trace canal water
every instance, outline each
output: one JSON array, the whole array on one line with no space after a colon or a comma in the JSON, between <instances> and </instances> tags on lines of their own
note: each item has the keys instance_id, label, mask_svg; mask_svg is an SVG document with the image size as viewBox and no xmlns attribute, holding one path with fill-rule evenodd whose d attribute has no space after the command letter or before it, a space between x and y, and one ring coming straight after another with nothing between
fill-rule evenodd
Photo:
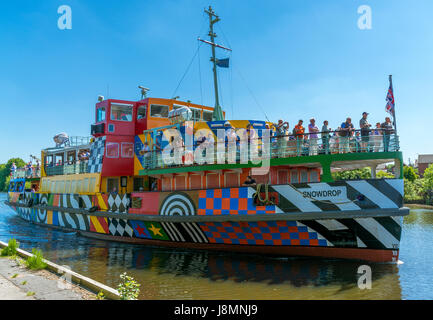
<instances>
[{"instance_id":1,"label":"canal water","mask_svg":"<svg viewBox=\"0 0 433 320\"><path fill-rule=\"evenodd\" d=\"M73 270L115 288L119 282L119 275L125 271L141 284L141 299L433 299L433 211L425 210L413 210L404 220L399 264L368 263L372 270L372 288L363 290L358 288L358 269L361 262L330 259L285 258L260 257L255 255L233 254L158 248L89 239L73 233L67 233L31 224L16 216L13 211L3 203L7 195L0 193L0 240L6 242L12 237L18 240L22 249L40 248L46 258L60 265L67 265Z\"/></svg>"}]
</instances>

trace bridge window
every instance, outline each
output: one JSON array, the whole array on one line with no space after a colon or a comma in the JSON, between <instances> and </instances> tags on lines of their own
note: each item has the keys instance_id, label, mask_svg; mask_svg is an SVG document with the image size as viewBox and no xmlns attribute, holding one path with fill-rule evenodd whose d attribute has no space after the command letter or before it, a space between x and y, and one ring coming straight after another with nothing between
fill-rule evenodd
<instances>
[{"instance_id":1,"label":"bridge window","mask_svg":"<svg viewBox=\"0 0 433 320\"><path fill-rule=\"evenodd\" d=\"M137 120L143 119L146 118L146 108L147 110L146 106L139 106L137 112Z\"/></svg>"},{"instance_id":2,"label":"bridge window","mask_svg":"<svg viewBox=\"0 0 433 320\"><path fill-rule=\"evenodd\" d=\"M112 103L111 106L111 120L122 121L132 121L132 115L133 107L132 105L120 104L116 104Z\"/></svg>"},{"instance_id":3,"label":"bridge window","mask_svg":"<svg viewBox=\"0 0 433 320\"><path fill-rule=\"evenodd\" d=\"M150 110L150 116L155 117L163 118L167 118L168 117L169 107L164 105L151 105Z\"/></svg>"},{"instance_id":4,"label":"bridge window","mask_svg":"<svg viewBox=\"0 0 433 320\"><path fill-rule=\"evenodd\" d=\"M95 122L100 122L105 121L106 117L106 112L105 107L101 107L97 109L97 121Z\"/></svg>"},{"instance_id":5,"label":"bridge window","mask_svg":"<svg viewBox=\"0 0 433 320\"><path fill-rule=\"evenodd\" d=\"M199 109L194 108L190 108L192 112L192 119L195 121L200 121L201 119L201 110Z\"/></svg>"},{"instance_id":6,"label":"bridge window","mask_svg":"<svg viewBox=\"0 0 433 320\"><path fill-rule=\"evenodd\" d=\"M119 156L119 144L117 143L107 143L106 146L106 154L107 158L118 158Z\"/></svg>"},{"instance_id":7,"label":"bridge window","mask_svg":"<svg viewBox=\"0 0 433 320\"><path fill-rule=\"evenodd\" d=\"M212 117L213 113L212 111L207 111L203 110L203 120L206 121L212 121Z\"/></svg>"},{"instance_id":8,"label":"bridge window","mask_svg":"<svg viewBox=\"0 0 433 320\"><path fill-rule=\"evenodd\" d=\"M124 158L133 158L133 156L134 144L132 143L126 142L122 142L121 145L121 157Z\"/></svg>"}]
</instances>

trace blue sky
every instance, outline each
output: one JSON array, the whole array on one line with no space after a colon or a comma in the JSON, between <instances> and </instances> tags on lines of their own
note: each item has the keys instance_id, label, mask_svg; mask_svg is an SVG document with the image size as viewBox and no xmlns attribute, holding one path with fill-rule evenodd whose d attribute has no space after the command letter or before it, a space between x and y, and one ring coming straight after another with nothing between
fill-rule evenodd
<instances>
[{"instance_id":1,"label":"blue sky","mask_svg":"<svg viewBox=\"0 0 433 320\"><path fill-rule=\"evenodd\" d=\"M138 84L151 88L149 96L171 98L181 78L198 47L197 37L206 38L208 22L202 10L211 4L223 20L216 26L217 42L233 49L232 55L218 49L218 57L231 56L232 69L220 69L221 101L229 119L264 119L266 115L272 122L284 117L292 128L297 120L315 117L320 124L326 119L334 129L350 115L358 127L362 111L370 111L370 122L384 121L388 74L393 74L398 129L405 161L410 157L413 161L417 154L433 153L433 145L428 138L433 104L429 94L432 90L433 53L433 2L429 0L331 0L327 1L305 0L227 0L207 1L199 0L79 1L73 0L51 1L29 1L2 2L0 9L0 109L2 113L0 120L0 164L17 155L27 161L30 153L40 155L40 149L53 145L52 137L61 131L80 136L89 135L90 125L94 120L94 105L99 94L112 98L138 100ZM213 106L214 98L208 46L202 45L188 73L176 93L182 99ZM59 30L57 8L64 3L72 8L72 30ZM372 30L360 30L357 25L359 15L356 11L361 4L372 7Z\"/></svg>"}]
</instances>

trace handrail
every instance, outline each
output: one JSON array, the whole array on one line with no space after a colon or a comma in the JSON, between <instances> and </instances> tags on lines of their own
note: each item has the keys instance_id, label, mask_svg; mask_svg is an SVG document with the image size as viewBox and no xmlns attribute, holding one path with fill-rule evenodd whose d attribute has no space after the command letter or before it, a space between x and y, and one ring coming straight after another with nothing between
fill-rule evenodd
<instances>
[{"instance_id":1,"label":"handrail","mask_svg":"<svg viewBox=\"0 0 433 320\"><path fill-rule=\"evenodd\" d=\"M255 140L259 143L259 155L266 159L295 157L310 156L322 154L357 153L394 152L399 151L399 136L392 131L381 128L376 129L362 130L358 129L350 130L346 136L341 135L342 130L337 130L326 132L291 134L279 136L274 135L270 137L270 155L263 154L260 149L262 137L249 139L248 144ZM155 142L151 151L144 152L142 164L144 169L153 169L182 166L187 166L184 160L182 164L176 164L166 165L162 163L162 150L155 150ZM227 136L224 141L214 141L214 160L222 156L221 152L218 153L218 145L225 144L224 153L225 158L227 151ZM236 138L236 163L240 163L240 139L238 135ZM356 133L366 132L373 133L378 131L384 134L369 134L368 136ZM181 153L183 156L187 155L182 141ZM193 143L193 152L202 144ZM190 165L198 166L198 162ZM203 143L209 143L205 140ZM250 146L246 149L249 150Z\"/></svg>"}]
</instances>

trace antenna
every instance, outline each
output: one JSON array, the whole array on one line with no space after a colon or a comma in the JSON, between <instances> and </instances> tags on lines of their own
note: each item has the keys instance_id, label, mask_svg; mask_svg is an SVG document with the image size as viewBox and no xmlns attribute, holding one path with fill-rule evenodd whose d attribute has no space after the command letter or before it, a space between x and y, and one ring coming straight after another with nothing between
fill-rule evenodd
<instances>
[{"instance_id":1,"label":"antenna","mask_svg":"<svg viewBox=\"0 0 433 320\"><path fill-rule=\"evenodd\" d=\"M138 86L139 89L141 89L141 100L145 99L148 91L151 89L147 88L146 88L142 86Z\"/></svg>"},{"instance_id":2,"label":"antenna","mask_svg":"<svg viewBox=\"0 0 433 320\"><path fill-rule=\"evenodd\" d=\"M210 27L209 36L211 41L210 42L199 39L201 41L211 45L212 53L211 61L213 64L214 87L215 93L215 106L212 117L212 120L223 120L223 113L221 107L219 103L218 84L217 69L217 60L215 56L215 47L224 48L222 49L230 50L214 43L217 36L213 29L214 24L220 21L220 18L216 15L211 6L210 5L208 10L204 10L209 16L209 23Z\"/></svg>"}]
</instances>

